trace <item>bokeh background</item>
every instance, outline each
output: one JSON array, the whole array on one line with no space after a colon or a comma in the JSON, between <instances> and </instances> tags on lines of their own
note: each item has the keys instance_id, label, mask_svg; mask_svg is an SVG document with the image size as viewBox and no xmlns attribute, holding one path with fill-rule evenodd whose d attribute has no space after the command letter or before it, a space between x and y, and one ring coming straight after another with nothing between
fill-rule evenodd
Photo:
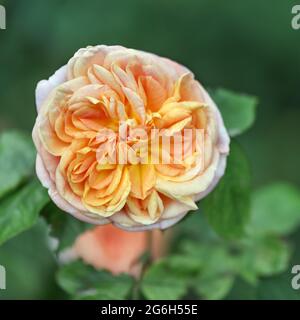
<instances>
[{"instance_id":1,"label":"bokeh background","mask_svg":"<svg viewBox=\"0 0 300 320\"><path fill-rule=\"evenodd\" d=\"M49 77L56 69L65 64L78 48L96 44L118 44L159 54L180 62L189 67L206 87L215 88L220 87L257 96L259 100L256 123L246 134L239 138L251 161L253 176L253 187L280 180L287 181L300 186L299 158L300 154L300 89L300 32L291 28L291 9L298 1L282 0L229 0L225 1L211 0L88 0L84 1L68 0L0 0L0 4L5 5L7 12L7 30L0 30L0 130L15 128L30 132L36 116L34 97L35 86L39 80ZM5 259L14 284L6 293L6 297L34 298L61 297L62 293L58 290L53 281L54 260L43 240L44 225L39 225L32 230L7 243L0 253L0 262ZM37 236L40 240L37 247L32 245Z\"/></svg>"}]
</instances>

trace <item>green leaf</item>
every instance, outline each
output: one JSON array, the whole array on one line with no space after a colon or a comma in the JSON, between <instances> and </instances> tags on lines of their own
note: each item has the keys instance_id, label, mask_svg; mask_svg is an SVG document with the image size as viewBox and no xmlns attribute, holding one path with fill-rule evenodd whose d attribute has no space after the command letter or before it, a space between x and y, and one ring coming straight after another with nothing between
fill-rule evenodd
<instances>
[{"instance_id":1,"label":"green leaf","mask_svg":"<svg viewBox=\"0 0 300 320\"><path fill-rule=\"evenodd\" d=\"M63 298L61 291L56 284L54 275L56 268L56 262L52 254L49 249L48 227L43 220L39 219L37 223L31 228L3 244L0 249L0 264L5 266L7 274L7 286L6 290L0 290L0 300L9 299L25 299L29 300L42 299L53 299L54 295L57 298Z\"/></svg>"},{"instance_id":2,"label":"green leaf","mask_svg":"<svg viewBox=\"0 0 300 320\"><path fill-rule=\"evenodd\" d=\"M147 299L154 300L174 300L183 297L187 290L188 284L188 280L185 275L185 274L180 271L183 269L171 269L166 260L161 260L151 266L146 272L142 280L141 288L143 293Z\"/></svg>"},{"instance_id":3,"label":"green leaf","mask_svg":"<svg viewBox=\"0 0 300 320\"><path fill-rule=\"evenodd\" d=\"M172 272L175 270L175 272L180 269L180 273L186 276L192 276L198 273L201 269L203 267L204 261L197 256L185 254L186 253L183 254L174 254L166 257L163 259L167 262L166 263Z\"/></svg>"},{"instance_id":4,"label":"green leaf","mask_svg":"<svg viewBox=\"0 0 300 320\"><path fill-rule=\"evenodd\" d=\"M260 240L259 244L254 248L255 252L253 259L256 272L261 276L271 276L280 273L284 271L288 268L289 260L291 256L291 252L289 246L283 241L276 238L271 237Z\"/></svg>"},{"instance_id":5,"label":"green leaf","mask_svg":"<svg viewBox=\"0 0 300 320\"><path fill-rule=\"evenodd\" d=\"M99 300L114 299L125 299L128 295L132 287L133 280L130 276L123 274L124 275L115 276L106 271L101 270L97 271L93 267L86 265L81 261L79 260L61 267L57 275L57 280L59 285L75 299L95 299Z\"/></svg>"},{"instance_id":6,"label":"green leaf","mask_svg":"<svg viewBox=\"0 0 300 320\"><path fill-rule=\"evenodd\" d=\"M223 245L221 243L217 244L209 244L193 243L189 241L185 241L182 246L183 253L185 254L182 260L186 262L188 266L192 263L196 266L196 261L198 261L198 274L192 275L191 284L195 291L202 297L206 299L222 299L230 290L234 282L236 267L236 261L234 257L230 255L229 250Z\"/></svg>"},{"instance_id":7,"label":"green leaf","mask_svg":"<svg viewBox=\"0 0 300 320\"><path fill-rule=\"evenodd\" d=\"M71 215L64 212L58 208L55 204L51 202L43 209L42 214L50 226L50 232L51 236L52 236L58 240L58 246L57 250L58 252L73 245L77 237L85 231L94 227L93 225L83 222L75 218Z\"/></svg>"},{"instance_id":8,"label":"green leaf","mask_svg":"<svg viewBox=\"0 0 300 320\"><path fill-rule=\"evenodd\" d=\"M206 218L200 210L196 211L192 211L184 218L182 222L177 224L174 228L174 232L176 232L175 242L179 242L182 238L182 240L189 238L202 243L207 242L217 241L221 239L214 231L208 223Z\"/></svg>"},{"instance_id":9,"label":"green leaf","mask_svg":"<svg viewBox=\"0 0 300 320\"><path fill-rule=\"evenodd\" d=\"M244 233L245 226L249 220L250 196L250 168L246 157L238 144L234 141L232 141L225 174L222 178L215 190L200 202L200 205L203 204L203 211L207 218L209 223L218 234L224 237L229 238L241 237Z\"/></svg>"},{"instance_id":10,"label":"green leaf","mask_svg":"<svg viewBox=\"0 0 300 320\"><path fill-rule=\"evenodd\" d=\"M258 277L265 276L272 276L280 273L287 270L291 256L291 252L290 248L287 243L280 239L273 237L265 237L258 239L253 239L247 240L243 247L243 251L238 259L238 266L237 270L243 279L253 285L257 284Z\"/></svg>"},{"instance_id":11,"label":"green leaf","mask_svg":"<svg viewBox=\"0 0 300 320\"><path fill-rule=\"evenodd\" d=\"M259 279L255 267L255 263L253 260L255 256L255 254L252 249L251 251L247 249L249 248L242 247L240 253L237 257L237 271L241 279L249 285L253 286L257 285Z\"/></svg>"},{"instance_id":12,"label":"green leaf","mask_svg":"<svg viewBox=\"0 0 300 320\"><path fill-rule=\"evenodd\" d=\"M227 247L221 244L208 244L194 243L190 241L184 241L181 247L182 253L187 261L191 259L191 261L198 260L198 270L202 270L207 269L211 273L219 273L230 272L234 270L234 264L230 256L229 251Z\"/></svg>"},{"instance_id":13,"label":"green leaf","mask_svg":"<svg viewBox=\"0 0 300 320\"><path fill-rule=\"evenodd\" d=\"M0 245L6 241L34 225L37 221L40 211L50 199L46 191L37 180L33 180L15 193L3 199L0 203Z\"/></svg>"},{"instance_id":14,"label":"green leaf","mask_svg":"<svg viewBox=\"0 0 300 320\"><path fill-rule=\"evenodd\" d=\"M229 133L232 137L238 135L242 133L251 127L255 120L255 113L256 107L258 102L256 97L251 96L243 94L238 94L221 88L216 90L211 93L213 99L216 103L221 113L224 120L225 125Z\"/></svg>"},{"instance_id":15,"label":"green leaf","mask_svg":"<svg viewBox=\"0 0 300 320\"><path fill-rule=\"evenodd\" d=\"M285 235L290 233L298 227L300 223L300 191L295 187L286 183L276 183L259 189L253 194L252 201L252 209L251 222L248 227L249 233L258 235L269 234Z\"/></svg>"},{"instance_id":16,"label":"green leaf","mask_svg":"<svg viewBox=\"0 0 300 320\"><path fill-rule=\"evenodd\" d=\"M206 299L211 300L218 300L224 298L230 291L233 285L235 278L233 274L212 274L210 275L202 274L197 278L195 280L194 284L195 290L198 294Z\"/></svg>"},{"instance_id":17,"label":"green leaf","mask_svg":"<svg viewBox=\"0 0 300 320\"><path fill-rule=\"evenodd\" d=\"M130 294L133 284L133 279L128 275L124 274L116 276L117 275L113 275L106 271L93 271L98 273L97 284L94 283L94 288L79 292L74 298L82 300L123 300L127 298Z\"/></svg>"},{"instance_id":18,"label":"green leaf","mask_svg":"<svg viewBox=\"0 0 300 320\"><path fill-rule=\"evenodd\" d=\"M12 190L18 186L22 182L31 175L34 165L35 157L35 153L33 145L31 139L25 135L14 131L2 133L0 139L0 198L6 193Z\"/></svg>"}]
</instances>

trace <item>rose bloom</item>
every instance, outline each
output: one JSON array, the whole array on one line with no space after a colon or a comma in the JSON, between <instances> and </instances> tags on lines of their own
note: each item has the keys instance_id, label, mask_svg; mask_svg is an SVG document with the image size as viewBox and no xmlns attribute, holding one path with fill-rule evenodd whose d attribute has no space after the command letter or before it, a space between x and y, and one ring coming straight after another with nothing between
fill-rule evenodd
<instances>
[{"instance_id":1,"label":"rose bloom","mask_svg":"<svg viewBox=\"0 0 300 320\"><path fill-rule=\"evenodd\" d=\"M117 46L108 46L100 45L79 50L70 61L47 80L40 81L36 90L36 102L38 113L32 136L37 149L36 171L40 180L57 206L81 220L98 225L111 223L123 229L139 231L155 228L164 229L174 224L184 217L188 211L197 209L196 202L206 196L216 185L224 172L229 151L229 138L217 107L203 87L194 78L193 74L186 68L168 59L144 52ZM203 147L200 155L204 161L199 161L199 151L193 138L190 142L191 153L179 163L172 162L168 163L137 162L131 156L126 163L120 162L112 163L100 161L113 152L118 160L126 153L134 140L132 135L126 143L119 138L125 125L133 130L142 129L147 133L154 129L167 130L170 135L182 134L186 128L194 131L201 128L203 134ZM141 142L148 144L145 140L134 137ZM165 152L163 144L159 153ZM169 155L174 158L174 152Z\"/></svg>"},{"instance_id":2,"label":"rose bloom","mask_svg":"<svg viewBox=\"0 0 300 320\"><path fill-rule=\"evenodd\" d=\"M78 237L72 247L64 251L60 255L60 262L67 263L77 259L81 259L86 263L97 269L104 269L109 271L114 274L126 273L138 277L141 273L143 265L140 259L142 255L148 252L150 253L150 259L154 261L162 257L166 254L171 235L168 231L164 233L159 230L136 232L130 232L122 230L110 224L111 225L99 226L85 232Z\"/></svg>"}]
</instances>

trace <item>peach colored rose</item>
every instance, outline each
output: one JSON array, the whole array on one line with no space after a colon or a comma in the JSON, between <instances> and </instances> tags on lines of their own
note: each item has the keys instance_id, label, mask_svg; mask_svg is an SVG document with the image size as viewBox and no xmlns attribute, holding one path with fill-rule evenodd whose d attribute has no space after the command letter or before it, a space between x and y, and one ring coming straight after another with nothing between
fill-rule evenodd
<instances>
[{"instance_id":1,"label":"peach colored rose","mask_svg":"<svg viewBox=\"0 0 300 320\"><path fill-rule=\"evenodd\" d=\"M38 152L36 164L37 174L43 185L48 188L50 197L63 210L84 221L96 224L112 223L117 226L129 230L164 229L174 224L185 216L188 211L197 209L195 202L206 196L215 186L224 172L229 148L229 138L217 107L208 94L188 69L170 60L152 54L117 46L101 46L81 48L68 63L47 80L40 81L36 90L36 101L38 114L33 131L33 138ZM141 162L141 150L145 148L147 154L152 137L149 132L154 129L168 132L169 136L182 135L186 129L203 131L203 148L201 152L197 149L198 143L192 136L189 141L190 156L184 156L180 163L174 163L176 144L172 144L170 156L173 162L165 163ZM112 154L118 159L116 163L101 162ZM141 147L137 153L132 154L132 146L137 140ZM135 132L141 129L146 133L146 138L136 136ZM164 145L159 145L158 155L165 154ZM121 160L125 156L129 159L125 164ZM127 139L125 143L121 137L124 133ZM197 161L201 157L204 161Z\"/></svg>"},{"instance_id":2,"label":"peach colored rose","mask_svg":"<svg viewBox=\"0 0 300 320\"><path fill-rule=\"evenodd\" d=\"M85 232L77 238L72 248L68 249L61 254L60 259L63 263L80 258L86 263L91 265L97 269L103 269L108 270L114 274L127 273L137 277L141 274L142 264L140 260L141 256L149 251L153 261L165 255L170 236L170 233L163 233L159 230L136 232L130 232L119 229L111 225L99 226Z\"/></svg>"}]
</instances>

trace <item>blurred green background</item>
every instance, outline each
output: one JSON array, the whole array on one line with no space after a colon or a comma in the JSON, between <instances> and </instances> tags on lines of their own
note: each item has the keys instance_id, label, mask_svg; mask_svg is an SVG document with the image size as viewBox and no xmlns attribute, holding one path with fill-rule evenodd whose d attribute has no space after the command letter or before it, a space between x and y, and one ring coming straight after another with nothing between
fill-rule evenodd
<instances>
[{"instance_id":1,"label":"blurred green background","mask_svg":"<svg viewBox=\"0 0 300 320\"><path fill-rule=\"evenodd\" d=\"M88 45L103 44L120 44L125 46L152 52L171 58L189 67L206 87L220 87L257 96L260 102L257 112L257 120L254 127L239 139L250 157L253 174L254 187L278 180L288 181L300 186L300 173L299 166L300 146L299 142L300 132L300 76L300 30L296 31L291 28L291 8L298 1L280 0L229 0L225 1L209 0L112 0L108 1L96 0L77 1L73 0L12 0L6 1L0 0L0 4L5 5L7 12L7 30L0 30L0 129L17 128L30 132L36 116L34 97L35 86L39 80L49 77L56 69L65 64L77 49ZM51 269L54 265L54 259L42 249L32 251L31 262L41 265L36 272L41 275L34 284L30 282L20 285L29 289L26 294L19 293L19 297L40 298L51 296L52 289L47 283ZM32 249L31 232L40 232L45 229L41 226L34 230L9 242L7 252L21 252L18 256L25 255L24 251ZM0 259L11 259L0 252ZM42 270L40 258L47 267ZM24 240L24 245L18 247L18 243ZM24 271L33 269L29 265ZM13 290L11 296L15 295L17 290Z\"/></svg>"}]
</instances>

